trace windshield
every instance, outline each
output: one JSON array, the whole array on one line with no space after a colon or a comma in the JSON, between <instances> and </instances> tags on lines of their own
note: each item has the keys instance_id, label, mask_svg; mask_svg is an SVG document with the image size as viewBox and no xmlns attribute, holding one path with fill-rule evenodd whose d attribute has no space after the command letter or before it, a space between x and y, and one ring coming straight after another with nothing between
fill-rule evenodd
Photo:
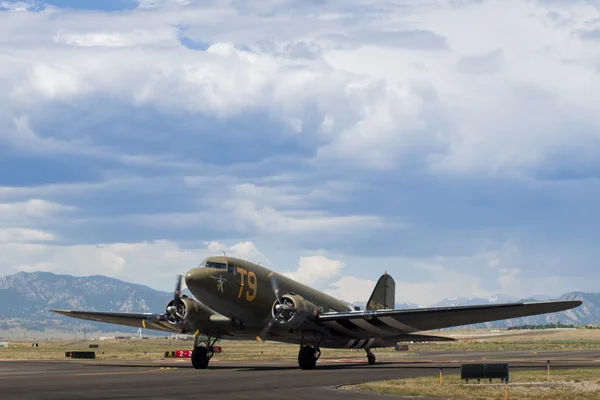
<instances>
[{"instance_id":1,"label":"windshield","mask_svg":"<svg viewBox=\"0 0 600 400\"><path fill-rule=\"evenodd\" d=\"M227 268L227 264L223 263L210 261L206 261L205 266L207 268L228 269Z\"/></svg>"}]
</instances>

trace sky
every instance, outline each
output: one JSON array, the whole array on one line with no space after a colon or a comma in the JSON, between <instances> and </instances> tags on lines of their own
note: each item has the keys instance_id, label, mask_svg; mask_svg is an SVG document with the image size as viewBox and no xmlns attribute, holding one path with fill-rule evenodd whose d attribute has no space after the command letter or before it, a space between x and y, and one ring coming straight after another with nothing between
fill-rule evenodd
<instances>
[{"instance_id":1,"label":"sky","mask_svg":"<svg viewBox=\"0 0 600 400\"><path fill-rule=\"evenodd\" d=\"M196 267L203 258L219 254L247 258L350 302L366 301L378 277L386 271L396 279L396 301L429 305L448 297L486 297L500 292L518 298L540 295L556 296L573 290L599 292L600 220L600 1L592 0L255 0L20 0L0 0L0 276L28 270L82 276L100 274L172 291L177 273Z\"/></svg>"}]
</instances>

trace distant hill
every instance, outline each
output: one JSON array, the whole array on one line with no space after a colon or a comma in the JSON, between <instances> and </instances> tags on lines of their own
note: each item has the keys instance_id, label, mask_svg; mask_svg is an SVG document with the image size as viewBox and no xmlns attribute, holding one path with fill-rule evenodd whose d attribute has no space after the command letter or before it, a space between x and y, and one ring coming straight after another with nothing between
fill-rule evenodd
<instances>
[{"instance_id":1,"label":"distant hill","mask_svg":"<svg viewBox=\"0 0 600 400\"><path fill-rule=\"evenodd\" d=\"M454 297L443 300L432 305L432 307L446 307L459 306L472 305L489 304L493 304L508 303L517 301L518 299L514 297L503 294L498 294L485 298L466 298Z\"/></svg>"},{"instance_id":2,"label":"distant hill","mask_svg":"<svg viewBox=\"0 0 600 400\"><path fill-rule=\"evenodd\" d=\"M76 277L68 275L60 275L44 272L20 273L0 278L0 331L16 329L43 330L49 328L57 330L80 330L84 328L89 330L112 331L119 328L115 325L79 320L58 315L47 311L52 308L98 311L131 312L162 312L173 294L169 292L155 290L146 286L125 282L120 280L103 276ZM559 313L475 325L470 327L488 327L503 328L524 325L541 325L558 322L577 325L593 324L600 325L600 293L571 292L557 298L563 300L581 300L585 303L577 309ZM452 298L443 300L431 306L437 307L479 304L493 304L518 301L508 296L499 294L486 299L478 298ZM394 306L400 309L425 307L412 303L399 303ZM353 303L363 309L366 303Z\"/></svg>"},{"instance_id":3,"label":"distant hill","mask_svg":"<svg viewBox=\"0 0 600 400\"><path fill-rule=\"evenodd\" d=\"M536 296L535 298L519 299L511 298L505 295L499 295L493 296L487 299L447 299L437 303L433 306L441 306L452 305L459 306L481 304L495 304L515 302L524 302L558 300L579 300L583 301L583 305L573 310L556 313L533 316L466 326L463 328L504 328L527 325L544 325L556 323L579 325L600 325L600 293L569 292L556 298L548 296Z\"/></svg>"},{"instance_id":4,"label":"distant hill","mask_svg":"<svg viewBox=\"0 0 600 400\"><path fill-rule=\"evenodd\" d=\"M424 307L414 303L396 303L394 307L397 309L406 309L419 308ZM352 302L354 303L349 303L349 304L360 307L360 309L365 309L367 302Z\"/></svg>"},{"instance_id":5,"label":"distant hill","mask_svg":"<svg viewBox=\"0 0 600 400\"><path fill-rule=\"evenodd\" d=\"M98 311L139 312L161 312L174 294L155 290L146 286L129 283L103 276L75 277L68 275L60 275L44 272L20 273L0 278L0 330L19 329L41 330L48 328L69 330L94 327L101 330L114 331L115 325L79 320L61 316L47 310L54 308Z\"/></svg>"}]
</instances>

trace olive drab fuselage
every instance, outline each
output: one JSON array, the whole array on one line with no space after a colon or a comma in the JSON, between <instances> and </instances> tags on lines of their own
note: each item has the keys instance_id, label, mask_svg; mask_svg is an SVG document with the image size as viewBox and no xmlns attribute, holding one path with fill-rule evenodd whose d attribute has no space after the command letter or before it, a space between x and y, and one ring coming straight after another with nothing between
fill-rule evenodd
<instances>
[{"instance_id":1,"label":"olive drab fuselage","mask_svg":"<svg viewBox=\"0 0 600 400\"><path fill-rule=\"evenodd\" d=\"M241 323L259 325L272 318L272 309L276 301L276 297L269 278L271 274L275 274L279 284L280 295L292 294L300 297L317 306L319 313L339 311L351 311L350 307L342 301L253 263L244 260L223 256L221 257L211 257L203 261L200 266L189 271L185 276L186 285L190 291L199 301L220 314Z\"/></svg>"}]
</instances>

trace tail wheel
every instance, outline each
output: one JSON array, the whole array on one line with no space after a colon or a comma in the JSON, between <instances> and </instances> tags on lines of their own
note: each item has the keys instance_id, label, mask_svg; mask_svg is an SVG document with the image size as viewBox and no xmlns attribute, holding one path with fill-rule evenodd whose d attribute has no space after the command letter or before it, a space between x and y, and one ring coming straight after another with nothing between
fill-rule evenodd
<instances>
[{"instance_id":1,"label":"tail wheel","mask_svg":"<svg viewBox=\"0 0 600 400\"><path fill-rule=\"evenodd\" d=\"M375 364L376 360L376 356L374 354L370 353L368 354L367 355L368 363L371 365Z\"/></svg>"},{"instance_id":2,"label":"tail wheel","mask_svg":"<svg viewBox=\"0 0 600 400\"><path fill-rule=\"evenodd\" d=\"M207 369L209 362L209 358L207 348L202 346L194 347L191 358L192 364L195 369Z\"/></svg>"}]
</instances>

